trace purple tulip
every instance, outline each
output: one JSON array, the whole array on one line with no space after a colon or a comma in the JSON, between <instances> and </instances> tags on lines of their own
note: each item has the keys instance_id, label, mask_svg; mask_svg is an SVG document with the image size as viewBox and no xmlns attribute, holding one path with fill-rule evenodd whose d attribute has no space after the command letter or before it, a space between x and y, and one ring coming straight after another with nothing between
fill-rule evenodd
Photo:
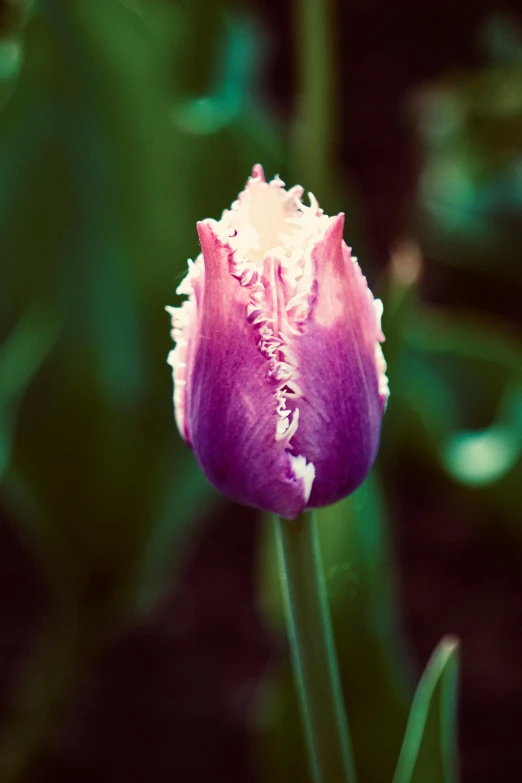
<instances>
[{"instance_id":1,"label":"purple tulip","mask_svg":"<svg viewBox=\"0 0 522 783\"><path fill-rule=\"evenodd\" d=\"M287 191L278 176L267 184L262 167L256 164L243 192L218 221L207 219L197 224L202 251L176 292L189 296L179 308L170 308L175 346L167 358L173 369L175 416L181 435L193 449L205 475L215 487L235 501L294 519L304 508L328 505L353 492L366 477L377 454L382 417L389 392L380 342L384 340L380 325L382 302L375 300L357 263L343 239L344 214L328 218L310 193L310 207L302 203L303 188L296 186Z\"/></svg>"}]
</instances>

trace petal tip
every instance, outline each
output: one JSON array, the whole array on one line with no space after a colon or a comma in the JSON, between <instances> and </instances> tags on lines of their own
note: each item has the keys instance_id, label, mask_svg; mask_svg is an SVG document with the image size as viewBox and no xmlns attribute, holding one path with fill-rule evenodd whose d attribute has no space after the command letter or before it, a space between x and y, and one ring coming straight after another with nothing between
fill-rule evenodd
<instances>
[{"instance_id":1,"label":"petal tip","mask_svg":"<svg viewBox=\"0 0 522 783\"><path fill-rule=\"evenodd\" d=\"M266 180L263 168L261 164L257 163L253 166L251 178L260 180L262 182L266 182Z\"/></svg>"},{"instance_id":2,"label":"petal tip","mask_svg":"<svg viewBox=\"0 0 522 783\"><path fill-rule=\"evenodd\" d=\"M213 249L226 245L219 231L219 226L218 222L209 218L204 220L197 222L197 231L204 259L206 257L206 253Z\"/></svg>"},{"instance_id":3,"label":"petal tip","mask_svg":"<svg viewBox=\"0 0 522 783\"><path fill-rule=\"evenodd\" d=\"M198 234L201 237L202 234L206 234L210 230L212 230L212 223L215 222L208 218L200 221L197 221L196 226Z\"/></svg>"},{"instance_id":4,"label":"petal tip","mask_svg":"<svg viewBox=\"0 0 522 783\"><path fill-rule=\"evenodd\" d=\"M325 235L328 237L330 242L340 243L343 239L345 215L343 212L329 218L326 227Z\"/></svg>"},{"instance_id":5,"label":"petal tip","mask_svg":"<svg viewBox=\"0 0 522 783\"><path fill-rule=\"evenodd\" d=\"M336 226L341 226L343 230L344 228L345 218L345 214L343 211L332 217L333 225Z\"/></svg>"}]
</instances>

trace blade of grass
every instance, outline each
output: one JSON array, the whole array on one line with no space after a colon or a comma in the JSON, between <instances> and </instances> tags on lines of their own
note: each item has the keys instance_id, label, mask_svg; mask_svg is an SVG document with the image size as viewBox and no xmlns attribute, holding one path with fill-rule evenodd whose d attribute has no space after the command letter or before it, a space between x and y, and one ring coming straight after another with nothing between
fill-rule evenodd
<instances>
[{"instance_id":1,"label":"blade of grass","mask_svg":"<svg viewBox=\"0 0 522 783\"><path fill-rule=\"evenodd\" d=\"M456 689L457 685L458 641L451 637L446 637L441 642L433 654L420 681L413 700L403 743L392 783L457 783L457 755L455 723Z\"/></svg>"}]
</instances>

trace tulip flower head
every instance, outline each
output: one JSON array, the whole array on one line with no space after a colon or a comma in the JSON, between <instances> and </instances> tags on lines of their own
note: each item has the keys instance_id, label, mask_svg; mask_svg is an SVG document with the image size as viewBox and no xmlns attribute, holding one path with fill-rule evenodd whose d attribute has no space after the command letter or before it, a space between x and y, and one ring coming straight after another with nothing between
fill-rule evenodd
<instances>
[{"instance_id":1,"label":"tulip flower head","mask_svg":"<svg viewBox=\"0 0 522 783\"><path fill-rule=\"evenodd\" d=\"M382 417L389 392L380 342L384 340L380 324L383 303L373 298L358 264L343 240L344 215L325 216L311 193L309 207L302 203L303 189L298 185L287 191L278 177L267 183L261 166L256 164L243 192L219 220L205 219L197 225L202 250L176 292L188 297L179 308L169 308L176 345L167 358L173 370L175 415L180 434L192 448L204 473L215 487L238 502L294 519L303 509L331 504L354 491L366 477L377 454Z\"/></svg>"}]
</instances>

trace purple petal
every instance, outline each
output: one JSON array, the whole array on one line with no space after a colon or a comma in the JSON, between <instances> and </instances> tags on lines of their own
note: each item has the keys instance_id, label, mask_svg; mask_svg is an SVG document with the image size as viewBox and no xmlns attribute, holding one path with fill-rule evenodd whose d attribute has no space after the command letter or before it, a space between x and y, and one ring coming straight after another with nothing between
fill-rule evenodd
<instances>
[{"instance_id":1,"label":"purple petal","mask_svg":"<svg viewBox=\"0 0 522 783\"><path fill-rule=\"evenodd\" d=\"M190 372L190 393L187 397L186 415L188 438L207 478L222 492L238 502L268 510L292 519L305 507L309 492L309 482L303 469L305 462L291 453L286 439L276 440L278 382L269 376L266 356L259 350L259 329L247 320L247 309L250 299L249 289L230 273L232 249L216 236L212 221L203 221L198 227L205 267L204 285L199 318L199 330Z\"/></svg>"},{"instance_id":2,"label":"purple petal","mask_svg":"<svg viewBox=\"0 0 522 783\"><path fill-rule=\"evenodd\" d=\"M317 278L316 301L303 333L294 339L291 346L298 360L299 382L303 397L297 401L300 412L298 429L292 439L293 450L315 464L315 478L308 506L317 507L333 503L356 489L365 478L376 456L379 440L383 406L375 355L377 341L382 338L371 294L357 262L352 259L349 250L342 239L344 216L340 215L313 250Z\"/></svg>"}]
</instances>

